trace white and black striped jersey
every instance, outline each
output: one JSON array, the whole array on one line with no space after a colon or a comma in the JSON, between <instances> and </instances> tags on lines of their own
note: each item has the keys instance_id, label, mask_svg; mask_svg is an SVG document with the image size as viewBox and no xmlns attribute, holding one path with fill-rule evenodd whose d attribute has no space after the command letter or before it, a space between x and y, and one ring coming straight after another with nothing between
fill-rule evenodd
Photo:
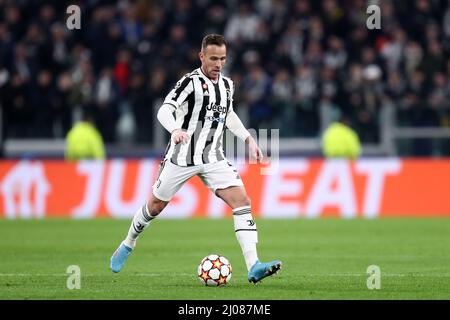
<instances>
[{"instance_id":1,"label":"white and black striped jersey","mask_svg":"<svg viewBox=\"0 0 450 320\"><path fill-rule=\"evenodd\" d=\"M175 117L177 125L187 132L190 136L190 141L185 144L180 143L176 145L171 139L166 150L165 159L169 159L173 163L180 166L190 166L217 162L225 159L222 143L227 115L233 110L233 101L234 85L231 79L220 74L216 84L206 76L200 67L192 72L187 74L180 79L164 100L164 104L172 105L175 109Z\"/></svg>"}]
</instances>

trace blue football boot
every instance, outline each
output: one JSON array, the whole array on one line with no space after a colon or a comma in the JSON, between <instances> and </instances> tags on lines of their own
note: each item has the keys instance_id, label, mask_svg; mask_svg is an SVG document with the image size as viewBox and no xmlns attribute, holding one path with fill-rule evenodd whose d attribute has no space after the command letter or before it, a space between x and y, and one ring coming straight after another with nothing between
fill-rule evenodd
<instances>
[{"instance_id":1,"label":"blue football boot","mask_svg":"<svg viewBox=\"0 0 450 320\"><path fill-rule=\"evenodd\" d=\"M132 251L133 250L124 244L122 242L111 257L110 267L113 272L118 273L123 267L125 263Z\"/></svg>"},{"instance_id":2,"label":"blue football boot","mask_svg":"<svg viewBox=\"0 0 450 320\"><path fill-rule=\"evenodd\" d=\"M248 278L249 282L257 283L258 282L265 278L265 277L270 276L276 273L281 269L282 263L281 261L277 260L272 261L267 263L263 263L258 260L251 268L248 274Z\"/></svg>"}]
</instances>

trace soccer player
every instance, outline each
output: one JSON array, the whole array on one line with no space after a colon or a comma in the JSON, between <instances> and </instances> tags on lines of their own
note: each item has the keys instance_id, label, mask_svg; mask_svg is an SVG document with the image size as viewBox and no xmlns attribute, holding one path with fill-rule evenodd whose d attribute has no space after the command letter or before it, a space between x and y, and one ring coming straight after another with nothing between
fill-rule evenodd
<instances>
[{"instance_id":1,"label":"soccer player","mask_svg":"<svg viewBox=\"0 0 450 320\"><path fill-rule=\"evenodd\" d=\"M233 109L233 101L234 85L232 80L222 75L221 71L226 61L226 41L222 35L210 34L203 38L199 55L201 67L183 76L166 97L158 112L157 118L166 130L171 133L171 138L154 184L152 199L138 209L134 216L126 238L119 246L111 258L110 268L114 272L119 272L134 248L138 237L163 210L175 194L187 180L198 175L207 187L232 208L233 214L235 233L242 250L248 271L248 281L255 283L277 272L281 267L281 261L277 260L265 263L259 261L256 246L258 241L256 225L252 217L251 206L242 181L236 169L225 158L222 146L222 138L225 126L237 136L248 144L250 155L253 159L261 160L263 155L256 142L242 123Z\"/></svg>"}]
</instances>

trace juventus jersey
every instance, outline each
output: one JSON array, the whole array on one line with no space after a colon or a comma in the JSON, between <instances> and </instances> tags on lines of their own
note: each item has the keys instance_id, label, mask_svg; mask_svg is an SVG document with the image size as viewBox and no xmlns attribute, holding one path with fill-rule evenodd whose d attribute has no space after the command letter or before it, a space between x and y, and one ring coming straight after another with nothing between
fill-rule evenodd
<instances>
[{"instance_id":1,"label":"juventus jersey","mask_svg":"<svg viewBox=\"0 0 450 320\"><path fill-rule=\"evenodd\" d=\"M227 116L233 109L233 101L234 85L231 79L225 77L220 74L216 84L204 74L200 67L192 72L187 74L180 79L164 100L164 104L168 104L173 106L175 110L175 118L178 125L190 135L190 139L187 144L180 143L176 145L171 139L166 150L165 159L169 159L173 163L180 166L190 166L217 162L225 159L222 143L222 139Z\"/></svg>"}]
</instances>

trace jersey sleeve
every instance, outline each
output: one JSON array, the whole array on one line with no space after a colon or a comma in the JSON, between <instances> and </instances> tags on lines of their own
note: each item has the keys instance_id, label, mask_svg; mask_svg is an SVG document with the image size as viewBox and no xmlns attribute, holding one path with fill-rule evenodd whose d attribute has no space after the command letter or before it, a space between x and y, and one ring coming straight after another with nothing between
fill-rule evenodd
<instances>
[{"instance_id":1,"label":"jersey sleeve","mask_svg":"<svg viewBox=\"0 0 450 320\"><path fill-rule=\"evenodd\" d=\"M181 127L177 123L173 116L173 106L168 104L163 104L158 111L157 116L157 118L163 127L170 133L172 133L175 129L179 129Z\"/></svg>"},{"instance_id":2,"label":"jersey sleeve","mask_svg":"<svg viewBox=\"0 0 450 320\"><path fill-rule=\"evenodd\" d=\"M173 88L167 95L164 100L163 104L168 104L172 106L177 109L185 102L187 98L193 91L193 82L191 78L187 75L179 80Z\"/></svg>"},{"instance_id":3,"label":"jersey sleeve","mask_svg":"<svg viewBox=\"0 0 450 320\"><path fill-rule=\"evenodd\" d=\"M233 111L228 114L228 115L226 119L226 125L229 130L243 141L245 141L250 135L249 131L247 130L239 118L237 114Z\"/></svg>"}]
</instances>

